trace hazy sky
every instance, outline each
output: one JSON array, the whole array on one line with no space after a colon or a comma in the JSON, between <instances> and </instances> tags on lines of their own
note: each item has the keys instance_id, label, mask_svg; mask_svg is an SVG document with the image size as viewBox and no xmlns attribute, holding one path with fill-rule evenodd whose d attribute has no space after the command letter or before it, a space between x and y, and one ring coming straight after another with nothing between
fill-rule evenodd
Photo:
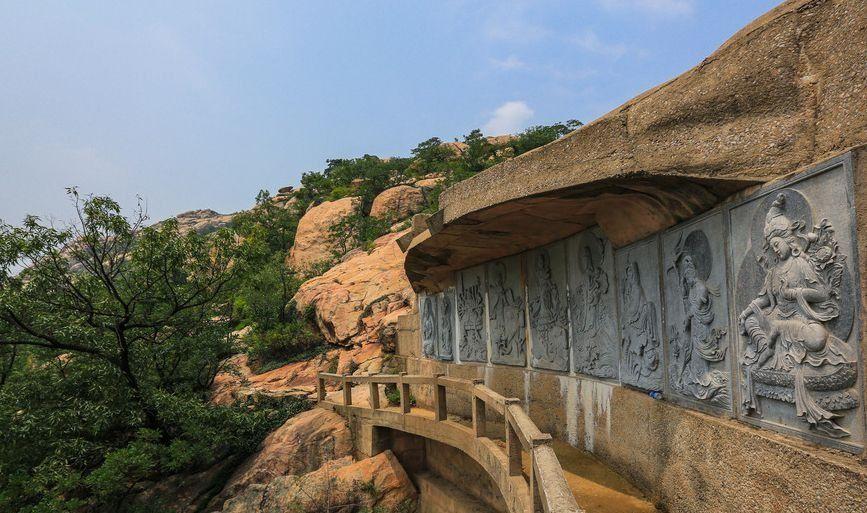
<instances>
[{"instance_id":1,"label":"hazy sky","mask_svg":"<svg viewBox=\"0 0 867 513\"><path fill-rule=\"evenodd\" d=\"M419 142L435 135L448 141L478 127L492 135L574 118L589 122L637 94L696 65L736 31L779 2L764 0L437 1L180 2L0 1L0 219L17 224L26 213L68 220L71 211L63 189L74 184L82 191L111 195L128 206L141 194L155 220L199 207L229 212L249 207L258 189L297 184L302 172L324 168L325 159L369 154L405 155Z\"/></svg>"}]
</instances>

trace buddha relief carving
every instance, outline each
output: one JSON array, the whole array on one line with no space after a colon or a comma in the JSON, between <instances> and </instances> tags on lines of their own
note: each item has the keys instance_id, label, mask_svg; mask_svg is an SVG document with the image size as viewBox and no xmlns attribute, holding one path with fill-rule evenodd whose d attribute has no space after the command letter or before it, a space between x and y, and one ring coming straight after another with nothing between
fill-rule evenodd
<instances>
[{"instance_id":1,"label":"buddha relief carving","mask_svg":"<svg viewBox=\"0 0 867 513\"><path fill-rule=\"evenodd\" d=\"M515 258L510 258L490 263L487 267L487 277L489 309L488 315L491 334L491 362L515 365L523 365L525 358L526 330L524 299L521 287L519 259Z\"/></svg>"},{"instance_id":2,"label":"buddha relief carving","mask_svg":"<svg viewBox=\"0 0 867 513\"><path fill-rule=\"evenodd\" d=\"M571 240L569 245L570 301L572 320L572 340L574 371L604 378L617 378L618 357L616 313L614 301L615 289L613 278L613 256L610 244L598 228L586 231Z\"/></svg>"},{"instance_id":3,"label":"buddha relief carving","mask_svg":"<svg viewBox=\"0 0 867 513\"><path fill-rule=\"evenodd\" d=\"M665 272L666 296L668 303L667 322L669 346L668 377L672 391L693 400L701 401L721 408L730 409L730 371L726 364L728 351L728 339L724 260L722 250L722 219L718 214L700 223L702 227L712 228L714 232L713 248L706 232L698 226L684 229L666 238L666 267Z\"/></svg>"},{"instance_id":4,"label":"buddha relief carving","mask_svg":"<svg viewBox=\"0 0 867 513\"><path fill-rule=\"evenodd\" d=\"M848 411L859 406L858 392L850 388L856 383L858 371L856 349L846 341L851 327L852 297L843 290L851 290L851 277L846 266L846 255L841 252L833 227L827 218L812 222L812 207L803 195L793 189L784 189L768 198L770 205L759 210L765 215L754 220L762 223L761 230L756 230L751 251L745 258L752 258L759 270L760 288L738 314L737 326L743 341L741 360L743 379L742 406L748 414L764 417L762 397L793 405L794 413L810 430L832 438L847 438L852 434L838 422Z\"/></svg>"},{"instance_id":5,"label":"buddha relief carving","mask_svg":"<svg viewBox=\"0 0 867 513\"><path fill-rule=\"evenodd\" d=\"M453 300L454 292L452 288L438 295L438 312L439 323L437 332L438 338L438 357L442 360L452 360L454 356L454 304Z\"/></svg>"},{"instance_id":6,"label":"buddha relief carving","mask_svg":"<svg viewBox=\"0 0 867 513\"><path fill-rule=\"evenodd\" d=\"M651 390L662 390L662 356L660 330L657 239L653 238L649 241L641 242L622 251L618 260L620 309L620 374L622 382L638 387Z\"/></svg>"},{"instance_id":7,"label":"buddha relief carving","mask_svg":"<svg viewBox=\"0 0 867 513\"><path fill-rule=\"evenodd\" d=\"M533 337L532 342L533 366L541 368L564 371L568 369L568 323L565 288L565 258L563 245L559 244L548 248L540 248L529 255L530 293L528 306L530 322Z\"/></svg>"},{"instance_id":8,"label":"buddha relief carving","mask_svg":"<svg viewBox=\"0 0 867 513\"><path fill-rule=\"evenodd\" d=\"M485 318L485 303L483 279L483 272L481 268L462 271L457 301L460 326L460 335L459 352L461 361L483 362L487 360L487 348Z\"/></svg>"},{"instance_id":9,"label":"buddha relief carving","mask_svg":"<svg viewBox=\"0 0 867 513\"><path fill-rule=\"evenodd\" d=\"M437 321L435 313L436 307L434 298L427 295L419 295L421 307L422 329L422 354L426 357L433 357L436 353L437 336L436 332L437 326Z\"/></svg>"}]
</instances>

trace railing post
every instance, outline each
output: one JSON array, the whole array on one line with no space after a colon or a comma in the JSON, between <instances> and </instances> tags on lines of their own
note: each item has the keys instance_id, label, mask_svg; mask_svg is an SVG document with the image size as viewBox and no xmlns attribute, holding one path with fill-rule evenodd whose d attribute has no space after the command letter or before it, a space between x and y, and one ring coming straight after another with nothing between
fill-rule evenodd
<instances>
[{"instance_id":1,"label":"railing post","mask_svg":"<svg viewBox=\"0 0 867 513\"><path fill-rule=\"evenodd\" d=\"M531 447L529 451L530 461L529 475L530 479L530 492L532 503L532 509L531 513L542 513L543 511L539 489L535 461L535 447Z\"/></svg>"},{"instance_id":2,"label":"railing post","mask_svg":"<svg viewBox=\"0 0 867 513\"><path fill-rule=\"evenodd\" d=\"M317 402L322 402L325 400L326 396L325 380L322 376L318 376L317 385Z\"/></svg>"},{"instance_id":3,"label":"railing post","mask_svg":"<svg viewBox=\"0 0 867 513\"><path fill-rule=\"evenodd\" d=\"M506 449L508 460L508 471L510 476L517 476L521 475L522 471L521 443L517 433L512 424L512 420L511 415L508 410L507 404L506 413L506 420L505 424L506 436Z\"/></svg>"},{"instance_id":4,"label":"railing post","mask_svg":"<svg viewBox=\"0 0 867 513\"><path fill-rule=\"evenodd\" d=\"M447 419L446 387L438 383L438 378L445 375L442 373L436 373L434 376L434 387L435 417L436 421L443 421Z\"/></svg>"},{"instance_id":5,"label":"railing post","mask_svg":"<svg viewBox=\"0 0 867 513\"><path fill-rule=\"evenodd\" d=\"M350 381L348 379L348 375L344 374L342 379L343 385L343 401L344 405L348 406L352 405L352 389Z\"/></svg>"},{"instance_id":6,"label":"railing post","mask_svg":"<svg viewBox=\"0 0 867 513\"><path fill-rule=\"evenodd\" d=\"M375 410L380 408L379 385L375 381L371 380L369 383L369 387L370 401L371 408Z\"/></svg>"},{"instance_id":7,"label":"railing post","mask_svg":"<svg viewBox=\"0 0 867 513\"><path fill-rule=\"evenodd\" d=\"M401 410L403 414L410 413L411 408L410 399L410 391L409 384L403 381L403 377L408 374L405 372L400 372L400 394Z\"/></svg>"},{"instance_id":8,"label":"railing post","mask_svg":"<svg viewBox=\"0 0 867 513\"><path fill-rule=\"evenodd\" d=\"M474 394L472 395L472 416L474 432L476 437L482 437L486 436L486 409L485 402Z\"/></svg>"}]
</instances>

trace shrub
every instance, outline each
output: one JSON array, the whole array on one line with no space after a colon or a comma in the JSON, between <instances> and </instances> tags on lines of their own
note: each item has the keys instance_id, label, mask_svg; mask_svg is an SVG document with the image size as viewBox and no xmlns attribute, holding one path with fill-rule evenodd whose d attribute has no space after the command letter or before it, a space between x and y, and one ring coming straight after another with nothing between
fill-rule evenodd
<instances>
[{"instance_id":1,"label":"shrub","mask_svg":"<svg viewBox=\"0 0 867 513\"><path fill-rule=\"evenodd\" d=\"M322 338L311 329L305 320L297 319L288 323L278 325L267 331L259 332L255 328L248 338L248 353L252 367L260 372L264 369L272 369L284 364L309 358L327 351L327 346Z\"/></svg>"}]
</instances>

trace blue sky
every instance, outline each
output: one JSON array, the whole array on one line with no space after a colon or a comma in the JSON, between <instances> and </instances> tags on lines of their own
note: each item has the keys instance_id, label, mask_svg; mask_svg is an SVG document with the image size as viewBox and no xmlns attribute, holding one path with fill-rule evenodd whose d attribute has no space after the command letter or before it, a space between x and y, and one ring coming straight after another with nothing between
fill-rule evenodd
<instances>
[{"instance_id":1,"label":"blue sky","mask_svg":"<svg viewBox=\"0 0 867 513\"><path fill-rule=\"evenodd\" d=\"M258 189L297 184L302 172L323 169L325 159L369 154L405 155L419 142L435 135L449 141L478 127L492 135L573 118L589 122L645 90L696 65L735 32L779 2L762 0L411 1L203 2L0 2L0 219L17 223L28 213L64 220L71 216L63 188L75 185L83 191L110 195L127 205L141 194L154 220L201 207L230 212L249 207Z\"/></svg>"}]
</instances>

